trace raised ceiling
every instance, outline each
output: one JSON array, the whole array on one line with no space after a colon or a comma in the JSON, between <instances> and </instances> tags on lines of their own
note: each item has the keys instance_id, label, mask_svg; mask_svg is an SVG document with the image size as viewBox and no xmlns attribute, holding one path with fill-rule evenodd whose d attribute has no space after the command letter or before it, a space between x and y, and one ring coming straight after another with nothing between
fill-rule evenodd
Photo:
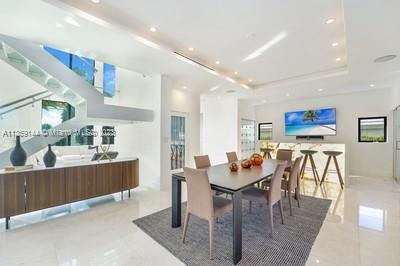
<instances>
[{"instance_id":1,"label":"raised ceiling","mask_svg":"<svg viewBox=\"0 0 400 266\"><path fill-rule=\"evenodd\" d=\"M237 97L271 101L312 97L371 89L370 84L376 84L375 88L391 87L390 80L399 75L400 66L398 58L390 62L376 65L372 62L376 57L388 54L400 54L400 37L397 32L400 22L395 10L400 10L400 2L395 0L380 1L370 0L324 0L283 1L265 0L218 0L187 1L181 0L158 1L154 0L101 0L98 5L89 0L64 0L26 1L16 0L4 5L10 8L0 18L0 31L65 48L82 49L95 54L99 58L140 72L152 74L163 73L173 76L175 86L180 88L184 86L199 92L222 93L235 88ZM194 65L189 65L177 59L174 50L219 71L223 75L215 76ZM141 36L161 46L160 50L143 45L132 36ZM70 13L83 25L78 28L65 24L64 17ZM225 80L226 75L255 88L249 90ZM261 48L263 52L251 60L242 60ZM95 17L101 19L101 23L88 22ZM324 23L330 18L336 18L333 24ZM57 28L56 23L64 24L64 29ZM149 27L156 27L156 32L149 31ZM208 91L217 85L218 90ZM193 47L195 51L189 51L188 47ZM338 45L333 47L335 41Z\"/></svg>"}]
</instances>

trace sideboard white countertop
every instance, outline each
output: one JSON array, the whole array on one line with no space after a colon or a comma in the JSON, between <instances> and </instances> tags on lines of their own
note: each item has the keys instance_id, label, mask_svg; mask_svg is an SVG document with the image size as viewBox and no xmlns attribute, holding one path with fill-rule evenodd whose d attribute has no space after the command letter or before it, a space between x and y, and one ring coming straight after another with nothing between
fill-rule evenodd
<instances>
[{"instance_id":1,"label":"sideboard white countertop","mask_svg":"<svg viewBox=\"0 0 400 266\"><path fill-rule=\"evenodd\" d=\"M17 173L34 171L43 170L58 169L63 168L76 167L83 166L98 165L110 163L124 162L138 160L138 158L136 157L121 157L123 158L118 158L111 160L113 161L107 160L96 161L86 160L73 160L65 162L56 163L54 167L52 167L46 168L45 165L38 165L33 167L33 168L21 170L19 171L5 171L5 169L1 169L0 171L0 175L2 174Z\"/></svg>"},{"instance_id":2,"label":"sideboard white countertop","mask_svg":"<svg viewBox=\"0 0 400 266\"><path fill-rule=\"evenodd\" d=\"M324 151L339 151L343 153L337 157L338 164L345 183L348 175L348 169L346 168L347 162L348 154L346 154L346 148L345 144L336 143L320 142L275 142L259 141L259 148L267 148L267 147L273 150L271 153L272 157L275 158L277 149L290 149L294 151L293 156L293 160L299 156L304 156L299 150L313 150L318 151L313 156L317 169L320 178L321 180L328 158L329 157L322 152ZM331 160L327 176L325 182L335 183L339 184L339 180L337 175L335 166L333 160ZM308 160L307 164L305 178L313 178L310 162Z\"/></svg>"}]
</instances>

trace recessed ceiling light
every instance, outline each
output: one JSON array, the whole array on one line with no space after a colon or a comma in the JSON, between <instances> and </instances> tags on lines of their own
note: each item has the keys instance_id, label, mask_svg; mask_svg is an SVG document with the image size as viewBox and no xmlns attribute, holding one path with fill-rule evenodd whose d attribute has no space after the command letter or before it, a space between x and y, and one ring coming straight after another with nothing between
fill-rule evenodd
<instances>
[{"instance_id":1,"label":"recessed ceiling light","mask_svg":"<svg viewBox=\"0 0 400 266\"><path fill-rule=\"evenodd\" d=\"M372 88L373 87L375 87L375 85L373 84L368 85Z\"/></svg>"},{"instance_id":2,"label":"recessed ceiling light","mask_svg":"<svg viewBox=\"0 0 400 266\"><path fill-rule=\"evenodd\" d=\"M183 89L187 89L187 86L183 86Z\"/></svg>"},{"instance_id":3,"label":"recessed ceiling light","mask_svg":"<svg viewBox=\"0 0 400 266\"><path fill-rule=\"evenodd\" d=\"M341 61L341 58L339 57L335 59L337 62Z\"/></svg>"},{"instance_id":4,"label":"recessed ceiling light","mask_svg":"<svg viewBox=\"0 0 400 266\"><path fill-rule=\"evenodd\" d=\"M329 18L331 19L326 20L326 24L331 24L335 22L335 19L333 18Z\"/></svg>"},{"instance_id":5,"label":"recessed ceiling light","mask_svg":"<svg viewBox=\"0 0 400 266\"><path fill-rule=\"evenodd\" d=\"M375 63L380 63L389 61L394 59L398 56L393 54L391 55L387 55L379 57L374 60Z\"/></svg>"},{"instance_id":6,"label":"recessed ceiling light","mask_svg":"<svg viewBox=\"0 0 400 266\"><path fill-rule=\"evenodd\" d=\"M236 71L235 70L234 75L238 75L238 72Z\"/></svg>"},{"instance_id":7,"label":"recessed ceiling light","mask_svg":"<svg viewBox=\"0 0 400 266\"><path fill-rule=\"evenodd\" d=\"M338 42L333 42L332 45L332 47L335 47L339 45Z\"/></svg>"},{"instance_id":8,"label":"recessed ceiling light","mask_svg":"<svg viewBox=\"0 0 400 266\"><path fill-rule=\"evenodd\" d=\"M154 27L151 27L149 30L152 32L156 32L158 30Z\"/></svg>"},{"instance_id":9,"label":"recessed ceiling light","mask_svg":"<svg viewBox=\"0 0 400 266\"><path fill-rule=\"evenodd\" d=\"M290 93L288 91L286 94L286 97L289 97L290 95Z\"/></svg>"},{"instance_id":10,"label":"recessed ceiling light","mask_svg":"<svg viewBox=\"0 0 400 266\"><path fill-rule=\"evenodd\" d=\"M324 89L320 88L319 87L318 92L322 92L323 90Z\"/></svg>"},{"instance_id":11,"label":"recessed ceiling light","mask_svg":"<svg viewBox=\"0 0 400 266\"><path fill-rule=\"evenodd\" d=\"M100 2L100 0L92 0L90 1L96 4L99 4Z\"/></svg>"},{"instance_id":12,"label":"recessed ceiling light","mask_svg":"<svg viewBox=\"0 0 400 266\"><path fill-rule=\"evenodd\" d=\"M189 47L188 50L190 51L194 51L194 48L193 47Z\"/></svg>"},{"instance_id":13,"label":"recessed ceiling light","mask_svg":"<svg viewBox=\"0 0 400 266\"><path fill-rule=\"evenodd\" d=\"M68 16L64 18L64 21L67 23L76 27L80 27L80 25L76 20L69 16Z\"/></svg>"},{"instance_id":14,"label":"recessed ceiling light","mask_svg":"<svg viewBox=\"0 0 400 266\"><path fill-rule=\"evenodd\" d=\"M221 63L218 61L216 61L215 64L218 65Z\"/></svg>"},{"instance_id":15,"label":"recessed ceiling light","mask_svg":"<svg viewBox=\"0 0 400 266\"><path fill-rule=\"evenodd\" d=\"M248 82L252 82L254 80L250 79L249 78Z\"/></svg>"}]
</instances>

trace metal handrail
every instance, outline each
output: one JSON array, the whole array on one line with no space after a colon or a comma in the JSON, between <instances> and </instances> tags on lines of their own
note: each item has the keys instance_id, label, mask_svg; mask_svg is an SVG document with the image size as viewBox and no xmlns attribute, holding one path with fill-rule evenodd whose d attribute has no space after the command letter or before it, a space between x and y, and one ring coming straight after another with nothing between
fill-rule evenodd
<instances>
[{"instance_id":1,"label":"metal handrail","mask_svg":"<svg viewBox=\"0 0 400 266\"><path fill-rule=\"evenodd\" d=\"M22 98L21 99L10 102L1 106L0 105L0 109L2 109L13 105L27 100L43 94L48 92L47 90L45 91L39 92L26 97Z\"/></svg>"},{"instance_id":2,"label":"metal handrail","mask_svg":"<svg viewBox=\"0 0 400 266\"><path fill-rule=\"evenodd\" d=\"M42 100L49 97L53 95L53 93L51 93L47 95L36 99L37 98L32 97L30 97L34 99L33 100L24 104L19 105L11 109L4 111L0 113L0 118L5 114L9 113L13 111L17 110L29 105L33 104L38 101Z\"/></svg>"}]
</instances>

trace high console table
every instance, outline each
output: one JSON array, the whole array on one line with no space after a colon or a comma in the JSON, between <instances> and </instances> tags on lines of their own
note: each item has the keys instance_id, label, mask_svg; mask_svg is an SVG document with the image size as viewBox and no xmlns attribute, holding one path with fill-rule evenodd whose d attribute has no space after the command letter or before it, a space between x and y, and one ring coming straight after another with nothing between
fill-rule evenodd
<instances>
[{"instance_id":1,"label":"high console table","mask_svg":"<svg viewBox=\"0 0 400 266\"><path fill-rule=\"evenodd\" d=\"M118 159L111 161L93 161L58 164L54 167L50 168L45 168L40 166L35 168L16 172L8 172L0 171L0 218L6 218L6 229L9 228L10 217L17 215L79 201L114 193L129 190L129 198L131 190L139 185L139 161L135 158L129 158L127 159Z\"/></svg>"}]
</instances>

